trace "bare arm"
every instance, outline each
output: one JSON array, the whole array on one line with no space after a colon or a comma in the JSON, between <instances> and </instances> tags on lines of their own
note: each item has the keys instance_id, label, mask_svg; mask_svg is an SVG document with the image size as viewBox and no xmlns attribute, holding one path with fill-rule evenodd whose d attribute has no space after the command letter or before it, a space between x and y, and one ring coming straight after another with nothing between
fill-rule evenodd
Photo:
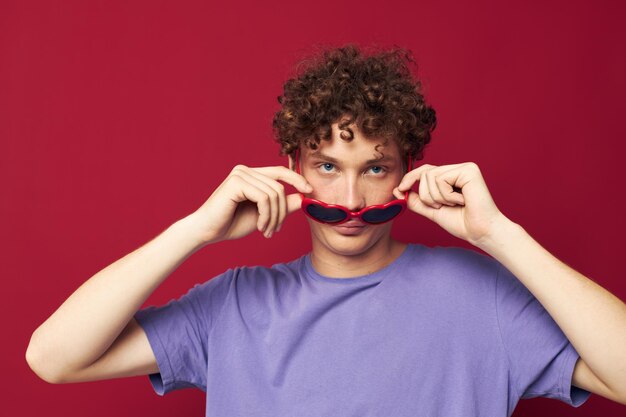
<instances>
[{"instance_id":1,"label":"bare arm","mask_svg":"<svg viewBox=\"0 0 626 417\"><path fill-rule=\"evenodd\" d=\"M285 195L283 185L276 180L288 182L302 192L310 191L304 178L284 167L270 167L254 168L238 165L200 208L190 215L176 222L151 241L98 272L75 291L33 334L26 353L26 360L35 373L48 382L57 383L86 381L154 373L158 371L155 358L144 331L132 317L152 292L184 261L203 246L225 240L238 239L256 230L262 231L267 238L281 226L286 216L299 208L301 197L297 194Z\"/></svg>"},{"instance_id":2,"label":"bare arm","mask_svg":"<svg viewBox=\"0 0 626 417\"><path fill-rule=\"evenodd\" d=\"M192 223L189 217L177 221L154 239L100 271L82 285L33 333L26 355L29 365L40 377L50 382L73 382L82 373L83 377L87 376L84 371L92 365L101 365L108 361L112 366L111 355L103 356L116 340L117 344L116 360L117 364L130 363L110 370L122 376L145 374L156 369L156 362L144 332L136 322L129 323L134 314L148 297L180 264L201 247L200 241L192 238Z\"/></svg>"}]
</instances>

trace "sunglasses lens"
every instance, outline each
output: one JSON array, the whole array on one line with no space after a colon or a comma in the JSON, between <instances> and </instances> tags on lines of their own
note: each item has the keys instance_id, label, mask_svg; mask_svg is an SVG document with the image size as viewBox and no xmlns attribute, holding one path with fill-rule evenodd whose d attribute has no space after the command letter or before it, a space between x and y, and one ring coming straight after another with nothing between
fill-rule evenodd
<instances>
[{"instance_id":1,"label":"sunglasses lens","mask_svg":"<svg viewBox=\"0 0 626 417\"><path fill-rule=\"evenodd\" d=\"M399 214L402 210L402 206L398 204L394 204L387 207L383 209L372 209L367 211L363 214L362 219L366 222L375 224L378 223L382 223L390 220Z\"/></svg>"},{"instance_id":2,"label":"sunglasses lens","mask_svg":"<svg viewBox=\"0 0 626 417\"><path fill-rule=\"evenodd\" d=\"M348 216L345 212L339 209L333 208L326 208L320 205L316 204L309 204L306 208L307 213L316 219L328 223L335 223L343 220Z\"/></svg>"}]
</instances>

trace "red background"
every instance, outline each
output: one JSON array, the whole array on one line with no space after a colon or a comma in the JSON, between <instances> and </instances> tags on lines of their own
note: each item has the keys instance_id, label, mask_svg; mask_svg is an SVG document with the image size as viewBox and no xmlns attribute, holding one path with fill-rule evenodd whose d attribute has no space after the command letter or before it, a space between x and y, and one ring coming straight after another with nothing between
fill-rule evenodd
<instances>
[{"instance_id":1,"label":"red background","mask_svg":"<svg viewBox=\"0 0 626 417\"><path fill-rule=\"evenodd\" d=\"M623 187L626 96L625 3L618 1L479 1L392 1L238 2L88 1L3 1L0 5L0 217L3 234L0 269L4 296L0 308L5 337L2 346L2 414L66 416L204 415L204 393L187 389L158 398L145 377L66 385L49 385L32 374L23 357L31 334L79 285L101 269L150 240L170 224L197 209L237 163L253 166L286 164L272 139L271 119L278 106L276 99L297 61L320 45L362 44L399 45L413 50L427 98L437 110L438 126L421 162L437 165L474 161L479 165L498 207L556 256L624 300L626 289L617 261L622 254L624 192ZM271 264L292 259L311 249L307 225L301 212L289 217L280 233L268 241L258 233L241 240L206 247L183 264L147 301L159 305L184 293L190 287L236 265ZM624 415L625 407L594 395L578 410L551 399L522 400L513 415L561 416ZM393 231L400 240L435 245L471 246L414 213L397 220Z\"/></svg>"}]
</instances>

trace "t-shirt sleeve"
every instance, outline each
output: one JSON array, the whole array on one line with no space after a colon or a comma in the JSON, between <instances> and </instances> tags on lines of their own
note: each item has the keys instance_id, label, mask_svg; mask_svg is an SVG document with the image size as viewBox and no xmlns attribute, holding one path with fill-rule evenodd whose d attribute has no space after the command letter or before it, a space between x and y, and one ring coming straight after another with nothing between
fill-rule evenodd
<instances>
[{"instance_id":1,"label":"t-shirt sleeve","mask_svg":"<svg viewBox=\"0 0 626 417\"><path fill-rule=\"evenodd\" d=\"M208 336L214 322L218 317L225 298L231 274L230 270L201 284L197 284L180 298L171 300L165 305L157 307L150 306L136 312L134 316L145 332L157 362L159 373L149 375L149 379L156 393L162 395L177 389L196 387L206 392L207 354Z\"/></svg>"},{"instance_id":2,"label":"t-shirt sleeve","mask_svg":"<svg viewBox=\"0 0 626 417\"><path fill-rule=\"evenodd\" d=\"M505 350L508 356L510 368L510 382L512 389L521 398L546 397L560 400L574 407L580 407L590 396L591 392L571 385L574 368L579 355L549 313L527 288L506 268L498 262L498 270L496 282L496 306L498 322Z\"/></svg>"}]
</instances>

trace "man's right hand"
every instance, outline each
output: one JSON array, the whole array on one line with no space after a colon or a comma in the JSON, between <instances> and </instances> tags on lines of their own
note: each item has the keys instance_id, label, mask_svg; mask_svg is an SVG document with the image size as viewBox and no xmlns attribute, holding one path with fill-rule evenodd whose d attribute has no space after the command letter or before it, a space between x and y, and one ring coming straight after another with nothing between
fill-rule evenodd
<instances>
[{"instance_id":1,"label":"man's right hand","mask_svg":"<svg viewBox=\"0 0 626 417\"><path fill-rule=\"evenodd\" d=\"M263 233L265 237L271 237L274 232L279 230L287 215L299 209L301 204L301 198L298 193L285 195L284 187L279 180L292 185L299 191L303 193L312 193L312 187L303 176L283 166L261 167L253 168L242 165L237 165L200 208L190 215L196 227L203 244L215 243L224 240L232 240L246 236L256 229Z\"/></svg>"}]
</instances>

